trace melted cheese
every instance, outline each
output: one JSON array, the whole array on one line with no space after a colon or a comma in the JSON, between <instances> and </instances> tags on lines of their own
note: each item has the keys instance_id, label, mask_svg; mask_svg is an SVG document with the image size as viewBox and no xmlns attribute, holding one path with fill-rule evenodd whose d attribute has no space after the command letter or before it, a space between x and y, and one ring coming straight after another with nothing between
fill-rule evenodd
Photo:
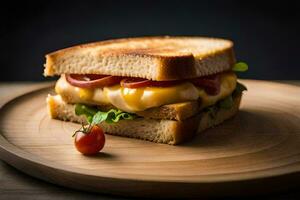
<instances>
[{"instance_id":1,"label":"melted cheese","mask_svg":"<svg viewBox=\"0 0 300 200\"><path fill-rule=\"evenodd\" d=\"M214 104L218 101L224 98L232 93L236 86L236 75L233 73L226 73L221 76L221 86L220 93L213 96L209 95L201 88L195 86L189 82L187 82L177 85L169 87L147 87L134 89L128 88L124 88L119 85L108 87L93 89L85 89L72 86L66 81L64 75L57 82L55 89L58 94L68 103L84 103L94 105L112 105L124 111L133 112L142 111L151 108L169 104L190 101L201 100L201 109Z\"/></svg>"},{"instance_id":2,"label":"melted cheese","mask_svg":"<svg viewBox=\"0 0 300 200\"><path fill-rule=\"evenodd\" d=\"M208 95L202 88L198 88L199 94L200 99L201 97L201 108L204 108L213 105L218 101L225 98L231 94L234 90L236 88L236 84L237 78L235 73L227 73L221 76L221 81L220 90L219 94L215 95Z\"/></svg>"},{"instance_id":3,"label":"melted cheese","mask_svg":"<svg viewBox=\"0 0 300 200\"><path fill-rule=\"evenodd\" d=\"M168 87L149 87L133 89L120 87L119 85L111 87L105 87L104 91L110 102L116 107L128 112L133 111L142 111L150 108L173 103L196 100L198 99L198 92L197 88L193 86L193 84L187 82L176 86Z\"/></svg>"}]
</instances>

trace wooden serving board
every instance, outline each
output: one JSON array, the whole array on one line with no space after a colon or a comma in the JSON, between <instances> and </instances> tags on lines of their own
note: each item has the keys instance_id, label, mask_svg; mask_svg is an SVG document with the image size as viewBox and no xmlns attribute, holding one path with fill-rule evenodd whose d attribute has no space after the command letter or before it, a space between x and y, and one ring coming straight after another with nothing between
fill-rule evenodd
<instances>
[{"instance_id":1,"label":"wooden serving board","mask_svg":"<svg viewBox=\"0 0 300 200\"><path fill-rule=\"evenodd\" d=\"M60 185L83 190L132 196L165 197L191 197L262 193L298 185L300 181L300 87L264 81L249 81L243 81L247 86L249 91L245 93L242 103L241 110L237 116L221 125L206 131L199 135L192 141L179 146L171 146L115 136L106 135L106 144L102 152L93 157L86 157L77 152L74 148L72 134L80 125L50 119L47 114L45 98L52 88L41 89L18 97L1 108L0 113L0 157L9 164L22 171L35 177Z\"/></svg>"}]
</instances>

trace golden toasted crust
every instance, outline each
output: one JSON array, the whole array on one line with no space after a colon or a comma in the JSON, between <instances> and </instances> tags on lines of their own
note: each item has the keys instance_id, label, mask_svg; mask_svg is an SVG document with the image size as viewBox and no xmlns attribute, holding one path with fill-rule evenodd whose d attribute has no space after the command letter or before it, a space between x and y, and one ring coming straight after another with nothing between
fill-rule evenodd
<instances>
[{"instance_id":1,"label":"golden toasted crust","mask_svg":"<svg viewBox=\"0 0 300 200\"><path fill-rule=\"evenodd\" d=\"M177 103L173 104L165 105L159 107L151 108L144 111L137 112L136 114L145 118L158 119L168 119L173 120L182 121L185 119L195 115L196 114L200 111L200 106L198 101L192 101L188 102Z\"/></svg>"},{"instance_id":2,"label":"golden toasted crust","mask_svg":"<svg viewBox=\"0 0 300 200\"><path fill-rule=\"evenodd\" d=\"M136 138L150 141L160 143L173 144L171 145L179 144L192 138L195 134L203 131L204 130L219 124L235 115L238 111L241 99L241 95L239 96L235 96L234 100L234 104L231 109L219 109L213 117L207 112L201 112L198 114L183 121L163 120L139 118L132 120L122 120L117 123L111 124L103 122L100 125L106 133L120 136ZM47 103L49 114L52 118L81 123L87 123L85 116L77 116L75 113L74 105L65 103L59 96L48 96Z\"/></svg>"},{"instance_id":3,"label":"golden toasted crust","mask_svg":"<svg viewBox=\"0 0 300 200\"><path fill-rule=\"evenodd\" d=\"M121 39L111 40L75 46L70 48L60 50L46 55L46 61L44 75L48 76L59 75L65 73L90 74L104 74L120 76L140 77L155 80L172 80L190 78L202 76L216 73L230 69L235 61L233 50L233 42L221 39L198 37L166 37L148 37Z\"/></svg>"}]
</instances>

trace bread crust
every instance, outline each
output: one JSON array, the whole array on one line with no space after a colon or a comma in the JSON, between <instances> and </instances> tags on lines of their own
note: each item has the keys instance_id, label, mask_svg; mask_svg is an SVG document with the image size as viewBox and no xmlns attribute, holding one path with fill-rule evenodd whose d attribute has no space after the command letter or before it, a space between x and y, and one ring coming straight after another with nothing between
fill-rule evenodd
<instances>
[{"instance_id":1,"label":"bread crust","mask_svg":"<svg viewBox=\"0 0 300 200\"><path fill-rule=\"evenodd\" d=\"M182 121L198 113L200 109L200 106L198 101L190 101L188 102L177 103L160 106L161 107L150 108L144 111L140 111L136 113L139 116L141 116L145 118L158 119L167 119L179 121Z\"/></svg>"},{"instance_id":2,"label":"bread crust","mask_svg":"<svg viewBox=\"0 0 300 200\"><path fill-rule=\"evenodd\" d=\"M58 75L66 73L89 74L103 74L121 76L138 77L161 81L166 80L174 80L191 78L203 76L229 70L235 62L233 50L233 42L221 39L198 37L177 37L161 36L159 37L147 37L120 39L110 40L75 46L57 51L46 55L46 61L44 75L49 76Z\"/></svg>"},{"instance_id":3,"label":"bread crust","mask_svg":"<svg viewBox=\"0 0 300 200\"><path fill-rule=\"evenodd\" d=\"M238 112L241 99L241 95L239 95L234 97L234 105L229 109L219 109L213 117L207 112L203 111L194 116L182 121L139 118L132 120L122 120L117 123L112 124L108 124L104 122L99 125L104 129L104 131L109 134L140 139L146 140L154 142L174 145L179 144L190 139L195 135L211 127L215 126L232 117ZM79 123L87 123L85 116L77 116L75 113L74 105L65 103L60 96L53 96L49 95L47 99L47 105L49 114L52 118Z\"/></svg>"}]
</instances>

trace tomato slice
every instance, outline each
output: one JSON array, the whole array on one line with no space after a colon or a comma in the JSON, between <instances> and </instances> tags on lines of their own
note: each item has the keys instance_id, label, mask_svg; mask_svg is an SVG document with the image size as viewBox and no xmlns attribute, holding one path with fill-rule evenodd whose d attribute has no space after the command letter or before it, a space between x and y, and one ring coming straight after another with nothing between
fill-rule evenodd
<instances>
[{"instance_id":1,"label":"tomato slice","mask_svg":"<svg viewBox=\"0 0 300 200\"><path fill-rule=\"evenodd\" d=\"M66 78L67 82L74 86L84 88L100 88L113 85L120 83L121 86L127 88L155 87L167 87L175 85L183 82L188 81L194 84L195 86L203 88L207 94L211 95L215 95L219 94L221 81L220 80L220 74L211 75L203 77L187 80L160 81L154 81L142 78L128 77L127 78L116 76L107 75L87 74L83 75L77 74L66 74Z\"/></svg>"},{"instance_id":2,"label":"tomato slice","mask_svg":"<svg viewBox=\"0 0 300 200\"><path fill-rule=\"evenodd\" d=\"M190 80L193 84L204 89L207 94L211 95L215 95L219 94L220 90L221 81L220 76L220 74L214 74L216 75L211 75Z\"/></svg>"},{"instance_id":3,"label":"tomato slice","mask_svg":"<svg viewBox=\"0 0 300 200\"><path fill-rule=\"evenodd\" d=\"M150 81L150 80L145 79L141 78L125 78L121 80L120 85L123 87L130 88L134 88L145 87L149 85Z\"/></svg>"},{"instance_id":4,"label":"tomato slice","mask_svg":"<svg viewBox=\"0 0 300 200\"><path fill-rule=\"evenodd\" d=\"M122 77L106 75L88 74L83 75L77 74L66 74L66 78L67 82L74 86L84 88L100 88L117 84L121 81Z\"/></svg>"},{"instance_id":5,"label":"tomato slice","mask_svg":"<svg viewBox=\"0 0 300 200\"><path fill-rule=\"evenodd\" d=\"M169 81L154 81L146 79L140 78L135 78L131 77L129 78L124 78L120 83L122 87L128 88L132 88L149 87L167 87L172 86L178 84L182 82L181 80Z\"/></svg>"}]
</instances>

